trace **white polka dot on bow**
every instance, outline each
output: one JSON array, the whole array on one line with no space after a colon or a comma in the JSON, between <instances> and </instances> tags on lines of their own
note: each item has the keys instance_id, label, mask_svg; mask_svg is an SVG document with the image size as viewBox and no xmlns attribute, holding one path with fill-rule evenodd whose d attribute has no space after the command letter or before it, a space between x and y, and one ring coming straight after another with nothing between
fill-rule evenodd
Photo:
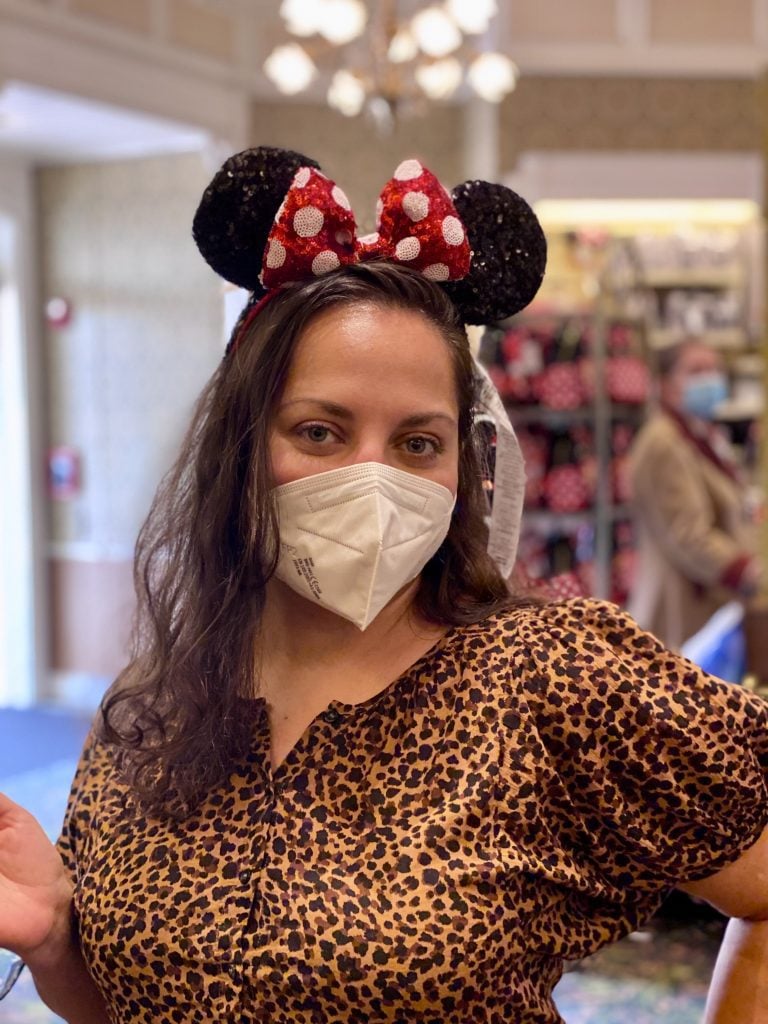
<instances>
[{"instance_id":1,"label":"white polka dot on bow","mask_svg":"<svg viewBox=\"0 0 768 1024\"><path fill-rule=\"evenodd\" d=\"M404 181L418 178L423 172L423 168L419 161L414 159L410 159L402 162L395 171L394 178L399 181Z\"/></svg>"},{"instance_id":2,"label":"white polka dot on bow","mask_svg":"<svg viewBox=\"0 0 768 1024\"><path fill-rule=\"evenodd\" d=\"M340 261L336 253L331 250L323 250L315 256L312 262L312 272L317 276L321 276L330 272L336 269L340 266Z\"/></svg>"},{"instance_id":3,"label":"white polka dot on bow","mask_svg":"<svg viewBox=\"0 0 768 1024\"><path fill-rule=\"evenodd\" d=\"M427 278L434 281L445 281L449 279L450 270L447 264L437 263L428 266L422 271L423 275Z\"/></svg>"},{"instance_id":4,"label":"white polka dot on bow","mask_svg":"<svg viewBox=\"0 0 768 1024\"><path fill-rule=\"evenodd\" d=\"M403 198L402 203L404 211L412 221L417 222L426 217L429 211L429 200L428 196L421 192L408 192Z\"/></svg>"},{"instance_id":5,"label":"white polka dot on bow","mask_svg":"<svg viewBox=\"0 0 768 1024\"><path fill-rule=\"evenodd\" d=\"M314 206L302 207L296 211L293 220L293 226L296 234L302 237L312 237L318 234L322 228L324 221L324 216L322 212Z\"/></svg>"},{"instance_id":6,"label":"white polka dot on bow","mask_svg":"<svg viewBox=\"0 0 768 1024\"><path fill-rule=\"evenodd\" d=\"M395 252L396 258L402 261L407 261L415 259L419 254L421 248L419 240L417 238L410 236L399 241L395 248Z\"/></svg>"},{"instance_id":7,"label":"white polka dot on bow","mask_svg":"<svg viewBox=\"0 0 768 1024\"><path fill-rule=\"evenodd\" d=\"M442 231L445 241L450 245L460 245L464 239L464 229L460 220L454 216L448 216L444 218L442 225Z\"/></svg>"},{"instance_id":8,"label":"white polka dot on bow","mask_svg":"<svg viewBox=\"0 0 768 1024\"><path fill-rule=\"evenodd\" d=\"M346 210L350 210L351 206L347 196L341 188L334 184L331 194L336 203Z\"/></svg>"},{"instance_id":9,"label":"white polka dot on bow","mask_svg":"<svg viewBox=\"0 0 768 1024\"><path fill-rule=\"evenodd\" d=\"M286 248L277 240L273 239L270 243L266 259L266 265L271 269L279 268L284 264L286 257Z\"/></svg>"}]
</instances>

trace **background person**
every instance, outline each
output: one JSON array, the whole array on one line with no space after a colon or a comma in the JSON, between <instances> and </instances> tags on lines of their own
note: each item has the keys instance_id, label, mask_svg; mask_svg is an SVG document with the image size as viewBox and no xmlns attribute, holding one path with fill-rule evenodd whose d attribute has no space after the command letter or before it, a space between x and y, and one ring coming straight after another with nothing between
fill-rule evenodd
<instances>
[{"instance_id":1,"label":"background person","mask_svg":"<svg viewBox=\"0 0 768 1024\"><path fill-rule=\"evenodd\" d=\"M701 340L692 338L657 354L661 405L637 435L630 458L634 512L638 535L637 576L628 608L637 621L675 650L697 632L722 605L735 598L749 600L758 591L762 570L756 553L757 538L746 479L723 430L713 422L717 408L728 396L727 380L720 354Z\"/></svg>"}]
</instances>

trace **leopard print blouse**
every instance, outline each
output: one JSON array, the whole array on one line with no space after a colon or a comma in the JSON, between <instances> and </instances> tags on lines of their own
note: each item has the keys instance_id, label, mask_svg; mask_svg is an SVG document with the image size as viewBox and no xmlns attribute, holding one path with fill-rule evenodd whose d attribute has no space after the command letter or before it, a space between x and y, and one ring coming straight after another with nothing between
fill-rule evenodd
<instances>
[{"instance_id":1,"label":"leopard print blouse","mask_svg":"<svg viewBox=\"0 0 768 1024\"><path fill-rule=\"evenodd\" d=\"M316 719L274 775L268 766L268 722L263 701L244 702L254 719L252 752L184 825L146 819L138 812L105 747L89 739L75 779L59 850L76 881L75 904L85 958L107 1002L112 1023L153 1024L386 1022L390 1024L552 1024L561 1020L551 995L565 961L580 958L633 930L650 916L670 886L714 874L756 841L767 821L768 705L744 689L714 680L666 650L614 606L590 600L517 609L448 633L433 650L373 699L356 706L334 702Z\"/></svg>"}]
</instances>

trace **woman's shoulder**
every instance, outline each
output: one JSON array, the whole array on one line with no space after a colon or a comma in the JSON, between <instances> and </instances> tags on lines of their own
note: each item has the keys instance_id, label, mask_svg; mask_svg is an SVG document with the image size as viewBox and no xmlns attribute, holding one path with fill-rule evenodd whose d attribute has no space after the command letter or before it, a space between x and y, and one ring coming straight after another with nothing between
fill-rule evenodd
<instances>
[{"instance_id":1,"label":"woman's shoulder","mask_svg":"<svg viewBox=\"0 0 768 1024\"><path fill-rule=\"evenodd\" d=\"M493 644L504 643L508 648L520 645L526 648L546 646L549 642L577 644L582 641L593 642L600 637L607 646L623 645L630 641L636 645L639 638L646 638L645 643L659 643L644 633L627 612L609 601L587 598L574 598L562 601L522 601L517 605L498 611L476 623L460 628L460 632L475 643L482 642Z\"/></svg>"},{"instance_id":2,"label":"woman's shoulder","mask_svg":"<svg viewBox=\"0 0 768 1024\"><path fill-rule=\"evenodd\" d=\"M498 612L479 622L461 629L461 656L466 672L475 673L482 668L486 676L492 675L505 693L547 700L550 693L564 695L567 690L571 699L579 700L598 689L606 694L617 687L622 689L689 682L695 667L670 651L654 636L640 628L628 613L613 603L597 599L578 598L562 601L527 603Z\"/></svg>"},{"instance_id":3,"label":"woman's shoulder","mask_svg":"<svg viewBox=\"0 0 768 1024\"><path fill-rule=\"evenodd\" d=\"M659 456L664 456L679 450L687 451L691 447L690 443L682 433L679 424L665 410L658 410L646 420L635 437L632 447L632 458L634 464L642 463L644 459L655 459Z\"/></svg>"}]
</instances>

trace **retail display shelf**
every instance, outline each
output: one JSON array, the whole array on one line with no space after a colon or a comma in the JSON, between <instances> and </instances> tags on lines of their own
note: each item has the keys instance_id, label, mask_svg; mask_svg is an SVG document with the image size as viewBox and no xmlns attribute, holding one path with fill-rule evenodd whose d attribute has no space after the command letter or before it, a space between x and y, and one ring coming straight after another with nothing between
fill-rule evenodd
<instances>
[{"instance_id":1,"label":"retail display shelf","mask_svg":"<svg viewBox=\"0 0 768 1024\"><path fill-rule=\"evenodd\" d=\"M696 331L696 335L718 349L741 350L748 348L750 344L749 334L744 327L736 327L712 328ZM648 343L651 349L662 349L681 341L693 332L678 328L653 327L647 331Z\"/></svg>"},{"instance_id":2,"label":"retail display shelf","mask_svg":"<svg viewBox=\"0 0 768 1024\"><path fill-rule=\"evenodd\" d=\"M592 404L570 409L555 409L542 406L529 406L506 403L506 407L513 424L518 425L543 424L554 427L564 426L574 423L586 423L591 422L594 416L594 409Z\"/></svg>"},{"instance_id":3,"label":"retail display shelf","mask_svg":"<svg viewBox=\"0 0 768 1024\"><path fill-rule=\"evenodd\" d=\"M593 521L597 513L595 506L589 508L572 512L555 512L545 508L526 507L524 511L524 522L530 525L534 525L550 531L555 529L560 530L574 528Z\"/></svg>"},{"instance_id":4,"label":"retail display shelf","mask_svg":"<svg viewBox=\"0 0 768 1024\"><path fill-rule=\"evenodd\" d=\"M738 265L719 267L689 267L645 268L638 283L642 286L660 289L690 288L711 289L721 289L740 288L745 282L744 268Z\"/></svg>"}]
</instances>

